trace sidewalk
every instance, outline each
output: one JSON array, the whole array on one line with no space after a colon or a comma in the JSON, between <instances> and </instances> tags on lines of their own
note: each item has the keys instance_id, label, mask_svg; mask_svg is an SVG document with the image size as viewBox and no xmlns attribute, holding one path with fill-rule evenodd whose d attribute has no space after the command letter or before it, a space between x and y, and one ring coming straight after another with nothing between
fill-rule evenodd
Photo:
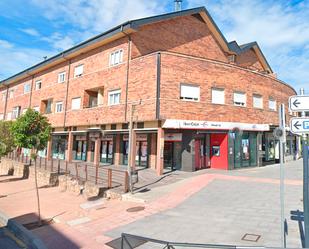
<instances>
[{"instance_id":1,"label":"sidewalk","mask_svg":"<svg viewBox=\"0 0 309 249\"><path fill-rule=\"evenodd\" d=\"M177 208L184 203L190 203L191 197L199 198L197 194L203 192L211 194L205 203L205 196L197 200L208 205L212 208L217 206L217 193L224 193L225 187L234 185L245 191L242 186L253 184L257 190L262 186L273 186L276 190L280 180L272 176L277 175L278 167L274 166L270 168L258 168L227 172L209 170L192 173L175 172L173 176L169 176L154 184L142 187L142 191L131 196L126 194L128 201L99 199L94 201L89 201L83 196L77 196L68 192L61 192L57 187L40 189L41 205L41 211L43 219L53 219L55 223L47 226L32 230L49 248L87 248L91 249L102 248L110 248L104 244L120 236L120 231L131 233L136 224L148 224L149 219L154 219L154 222L160 222L155 217L167 211L176 212ZM0 199L0 210L21 223L33 222L37 220L36 207L36 199L33 179L20 180L7 176L0 176L0 195L7 196ZM298 173L299 167L287 166L287 186L301 188L302 182ZM140 212L127 212L128 208L140 208ZM160 226L152 229L157 231L163 229ZM232 213L233 217L238 217L236 213ZM254 197L251 204L255 206ZM259 193L260 199L264 193ZM131 200L140 200L135 203ZM155 231L147 229L150 233ZM195 209L190 204L189 208ZM210 186L216 186L213 190ZM227 197L232 198L231 193ZM218 188L221 185L224 189Z\"/></svg>"},{"instance_id":2,"label":"sidewalk","mask_svg":"<svg viewBox=\"0 0 309 249\"><path fill-rule=\"evenodd\" d=\"M41 213L42 219L49 219L53 218L54 224L31 230L50 248L87 248L91 249L100 248L109 248L104 244L113 239L103 235L103 233L136 220L175 206L189 196L207 184L207 181L200 184L195 179L195 188L189 188L186 186L192 179L178 180L175 183L158 188L158 192L153 190L149 198L149 202L142 205L137 202L101 199L94 201L89 201L83 196L77 196L68 192L61 192L57 187L40 189L41 209ZM33 179L27 179L21 180L13 176L0 176L0 195L7 196L0 199L0 209L10 217L23 224L33 222L37 220L37 209L36 198ZM137 206L142 206L146 209L137 213L130 213L125 210ZM87 224L91 226L84 226Z\"/></svg>"}]
</instances>

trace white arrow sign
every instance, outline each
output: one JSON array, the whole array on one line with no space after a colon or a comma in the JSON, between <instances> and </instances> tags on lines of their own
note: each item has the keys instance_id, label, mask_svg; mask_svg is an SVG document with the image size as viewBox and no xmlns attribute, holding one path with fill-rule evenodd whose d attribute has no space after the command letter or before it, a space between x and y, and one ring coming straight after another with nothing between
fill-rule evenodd
<instances>
[{"instance_id":1,"label":"white arrow sign","mask_svg":"<svg viewBox=\"0 0 309 249\"><path fill-rule=\"evenodd\" d=\"M292 133L297 134L309 133L309 117L307 118L292 118L290 121L290 128Z\"/></svg>"},{"instance_id":2,"label":"white arrow sign","mask_svg":"<svg viewBox=\"0 0 309 249\"><path fill-rule=\"evenodd\" d=\"M309 96L305 96L306 95L302 96L291 96L289 99L289 107L290 111L309 111Z\"/></svg>"}]
</instances>

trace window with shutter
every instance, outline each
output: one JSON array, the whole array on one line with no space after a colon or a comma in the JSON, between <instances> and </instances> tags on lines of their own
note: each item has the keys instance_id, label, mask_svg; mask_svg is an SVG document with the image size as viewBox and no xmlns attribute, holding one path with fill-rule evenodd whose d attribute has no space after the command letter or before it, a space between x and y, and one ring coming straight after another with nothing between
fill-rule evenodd
<instances>
[{"instance_id":1,"label":"window with shutter","mask_svg":"<svg viewBox=\"0 0 309 249\"><path fill-rule=\"evenodd\" d=\"M181 84L180 87L180 99L184 100L195 101L199 101L200 97L200 87L198 86L186 84Z\"/></svg>"},{"instance_id":2,"label":"window with shutter","mask_svg":"<svg viewBox=\"0 0 309 249\"><path fill-rule=\"evenodd\" d=\"M79 97L77 98L73 98L72 100L72 104L71 108L72 110L76 110L80 109L81 103L81 98Z\"/></svg>"},{"instance_id":3,"label":"window with shutter","mask_svg":"<svg viewBox=\"0 0 309 249\"><path fill-rule=\"evenodd\" d=\"M270 98L269 101L269 109L275 111L276 111L276 100Z\"/></svg>"},{"instance_id":4,"label":"window with shutter","mask_svg":"<svg viewBox=\"0 0 309 249\"><path fill-rule=\"evenodd\" d=\"M75 67L74 72L74 77L76 78L77 77L81 77L83 74L83 65L79 65Z\"/></svg>"},{"instance_id":5,"label":"window with shutter","mask_svg":"<svg viewBox=\"0 0 309 249\"><path fill-rule=\"evenodd\" d=\"M261 108L259 109L263 108L263 99L261 95L254 94L253 97L253 107L256 108Z\"/></svg>"},{"instance_id":6,"label":"window with shutter","mask_svg":"<svg viewBox=\"0 0 309 249\"><path fill-rule=\"evenodd\" d=\"M246 94L241 92L234 92L234 105L237 106L246 106Z\"/></svg>"},{"instance_id":7,"label":"window with shutter","mask_svg":"<svg viewBox=\"0 0 309 249\"><path fill-rule=\"evenodd\" d=\"M212 91L212 103L217 104L224 104L225 102L225 94L224 89L213 88Z\"/></svg>"}]
</instances>

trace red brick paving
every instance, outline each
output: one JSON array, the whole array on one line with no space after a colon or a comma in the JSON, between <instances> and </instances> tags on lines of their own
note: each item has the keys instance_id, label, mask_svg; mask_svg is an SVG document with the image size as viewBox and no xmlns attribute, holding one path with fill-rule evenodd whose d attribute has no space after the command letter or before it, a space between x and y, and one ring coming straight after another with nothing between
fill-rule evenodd
<instances>
[{"instance_id":1,"label":"red brick paving","mask_svg":"<svg viewBox=\"0 0 309 249\"><path fill-rule=\"evenodd\" d=\"M149 203L143 204L113 200L105 201L103 210L94 208L86 210L80 208L80 204L88 201L82 196L75 196L71 193L65 192L60 192L58 188L52 188L40 189L41 203L41 210L43 218L49 218L54 217L59 222L49 226L34 230L34 233L38 235L46 244L50 248L87 248L91 249L102 248L109 248L104 244L113 239L103 235L108 231L161 211L174 208L189 197L202 189L215 179L239 181L250 181L273 184L279 184L279 180L275 179L240 176L233 176L217 174L203 174L186 181L176 189L168 193ZM9 196L0 199L0 210L12 217L16 217L29 214L17 220L22 221L32 221L36 217L32 213L36 213L36 203L33 179L15 181L11 182L1 183L2 180L14 177L0 177L0 194ZM75 219L83 217L89 217L91 221L83 224L72 226L67 225L66 222ZM130 213L126 211L129 207L145 205L145 210L135 213ZM299 180L286 180L285 183L289 185L300 185L303 183Z\"/></svg>"}]
</instances>

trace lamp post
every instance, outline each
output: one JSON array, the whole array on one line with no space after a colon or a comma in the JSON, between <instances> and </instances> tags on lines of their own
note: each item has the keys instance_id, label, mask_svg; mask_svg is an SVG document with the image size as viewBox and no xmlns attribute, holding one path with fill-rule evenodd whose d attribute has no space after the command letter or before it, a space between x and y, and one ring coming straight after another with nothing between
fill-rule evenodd
<instances>
[{"instance_id":1,"label":"lamp post","mask_svg":"<svg viewBox=\"0 0 309 249\"><path fill-rule=\"evenodd\" d=\"M141 100L136 104L131 104L130 116L129 125L129 138L128 157L128 162L127 169L129 177L129 188L131 193L133 194L133 184L132 179L133 165L131 164L135 155L133 155L133 147L134 145L132 140L133 136L134 123L133 119L135 108L136 106L141 104Z\"/></svg>"}]
</instances>

